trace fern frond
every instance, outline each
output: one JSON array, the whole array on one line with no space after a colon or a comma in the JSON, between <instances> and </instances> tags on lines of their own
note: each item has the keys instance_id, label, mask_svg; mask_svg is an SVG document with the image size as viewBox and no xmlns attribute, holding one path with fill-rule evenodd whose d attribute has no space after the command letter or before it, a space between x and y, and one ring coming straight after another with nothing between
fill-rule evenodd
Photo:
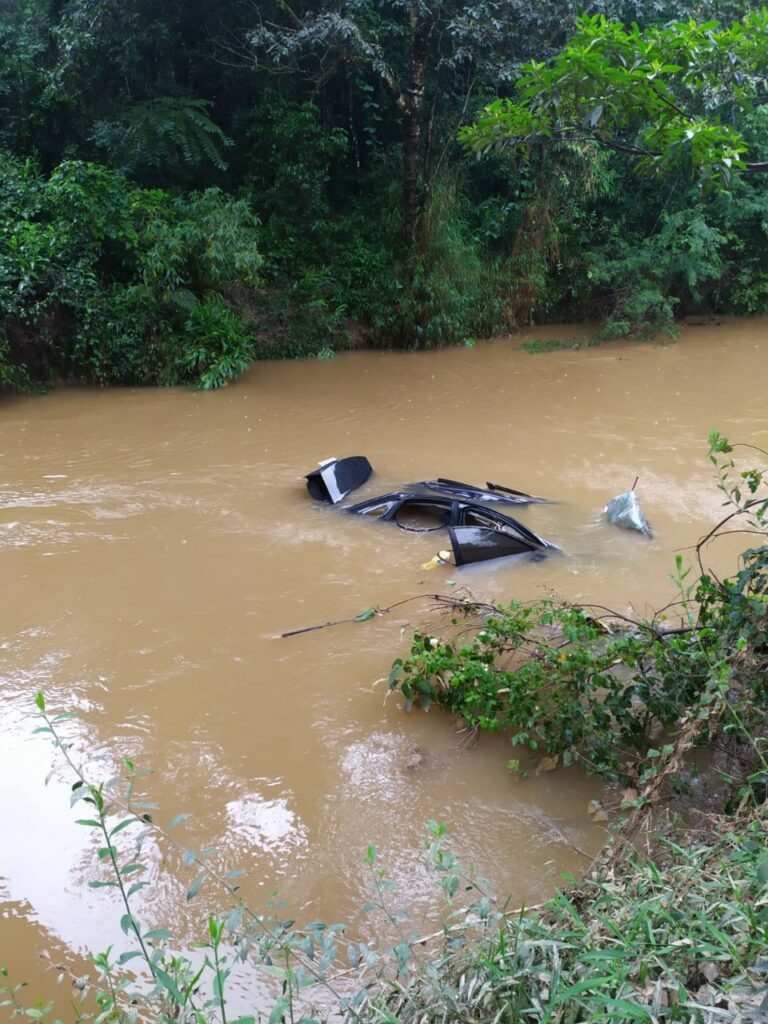
<instances>
[{"instance_id":1,"label":"fern frond","mask_svg":"<svg viewBox=\"0 0 768 1024\"><path fill-rule=\"evenodd\" d=\"M100 121L94 126L93 139L110 154L112 161L128 172L135 172L145 168L161 169L176 166L181 163L193 168L207 161L221 170L227 168L221 151L232 142L209 116L210 100L162 96L147 102L131 105L114 121Z\"/></svg>"}]
</instances>

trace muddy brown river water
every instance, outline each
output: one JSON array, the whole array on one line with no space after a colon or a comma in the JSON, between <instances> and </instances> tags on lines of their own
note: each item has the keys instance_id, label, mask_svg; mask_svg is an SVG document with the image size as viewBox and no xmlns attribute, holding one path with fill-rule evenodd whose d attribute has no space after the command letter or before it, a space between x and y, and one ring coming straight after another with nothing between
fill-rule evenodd
<instances>
[{"instance_id":1,"label":"muddy brown river water","mask_svg":"<svg viewBox=\"0 0 768 1024\"><path fill-rule=\"evenodd\" d=\"M435 590L451 594L450 578L484 599L563 597L642 613L673 599L674 552L688 547L717 519L721 502L705 455L709 429L765 446L768 440L763 384L768 370L768 320L756 318L688 328L672 346L620 344L532 356L519 349L519 338L423 354L358 353L331 360L260 364L225 391L60 389L46 396L0 398L0 829L0 964L38 984L35 954L43 946L65 960L120 942L119 909L108 890L92 890L96 842L73 822L67 773L57 769L45 786L52 756L44 737L33 736L33 693L43 689L51 706L81 713L71 733L96 774L122 754L156 770L147 783L162 822L183 811L194 814L179 835L191 843L216 845L221 864L245 869L244 891L257 910L278 890L292 918L357 921L369 889L364 849L373 842L411 910L426 915L434 900L434 880L422 869L422 840L428 818L447 821L458 853L515 902L534 903L551 891L562 871L579 872L604 836L586 812L601 787L575 769L515 779L504 768L513 751L504 737L484 737L477 747L460 746L452 721L439 712L405 714L381 682L412 629L431 618L428 609L412 604L381 618L280 640L278 633ZM491 480L558 500L513 513L565 551L538 564L502 561L460 570L420 568L445 543L312 504L300 477L324 457L366 453L376 470L360 498L437 474L482 483ZM150 887L143 893L140 914L149 925L171 924L183 939L192 939L204 908L217 905L212 895L187 907L183 893L191 878L169 866L148 846ZM599 521L606 500L637 477L639 498L657 534L652 542ZM738 541L711 552L721 572L734 568ZM566 337L561 328L532 332L535 337ZM415 746L426 753L416 769L408 766Z\"/></svg>"}]
</instances>

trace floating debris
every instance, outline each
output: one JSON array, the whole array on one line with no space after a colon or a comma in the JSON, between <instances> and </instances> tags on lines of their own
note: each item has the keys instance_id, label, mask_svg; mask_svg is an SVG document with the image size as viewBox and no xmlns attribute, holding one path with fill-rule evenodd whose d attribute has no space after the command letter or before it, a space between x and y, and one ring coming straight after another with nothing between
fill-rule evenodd
<instances>
[{"instance_id":1,"label":"floating debris","mask_svg":"<svg viewBox=\"0 0 768 1024\"><path fill-rule=\"evenodd\" d=\"M421 568L429 570L445 564L456 565L453 555L448 550L441 550L431 559L427 562L422 564Z\"/></svg>"},{"instance_id":2,"label":"floating debris","mask_svg":"<svg viewBox=\"0 0 768 1024\"><path fill-rule=\"evenodd\" d=\"M635 492L638 481L637 477L630 490L621 493L610 500L606 506L604 512L608 522L623 528L637 531L650 538L653 537L653 532L646 520L641 508Z\"/></svg>"},{"instance_id":3,"label":"floating debris","mask_svg":"<svg viewBox=\"0 0 768 1024\"><path fill-rule=\"evenodd\" d=\"M320 463L320 468L312 471L306 475L307 487L311 496L321 502L336 504L368 480L372 472L372 468L367 458L360 456L352 456L341 459L331 458Z\"/></svg>"}]
</instances>

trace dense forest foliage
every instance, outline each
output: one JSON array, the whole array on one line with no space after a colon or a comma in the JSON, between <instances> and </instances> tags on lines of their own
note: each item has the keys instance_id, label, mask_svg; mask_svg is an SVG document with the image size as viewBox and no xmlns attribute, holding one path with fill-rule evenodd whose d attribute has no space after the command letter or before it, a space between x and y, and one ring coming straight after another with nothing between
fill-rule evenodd
<instances>
[{"instance_id":1,"label":"dense forest foliage","mask_svg":"<svg viewBox=\"0 0 768 1024\"><path fill-rule=\"evenodd\" d=\"M599 0L588 8L554 0L336 0L326 3L267 0L4 0L0 6L0 383L23 390L63 378L118 384L195 382L207 388L225 383L256 357L322 354L363 344L429 347L542 321L599 319L607 336L640 337L673 330L681 314L758 313L768 308L768 173L768 91L765 75L768 20L737 0L726 6L682 0Z\"/></svg>"}]
</instances>

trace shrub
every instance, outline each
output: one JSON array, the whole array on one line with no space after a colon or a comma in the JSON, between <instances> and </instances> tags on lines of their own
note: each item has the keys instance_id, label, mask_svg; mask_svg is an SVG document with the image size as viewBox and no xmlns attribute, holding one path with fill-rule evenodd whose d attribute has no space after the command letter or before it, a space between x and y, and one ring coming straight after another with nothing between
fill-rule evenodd
<instances>
[{"instance_id":1,"label":"shrub","mask_svg":"<svg viewBox=\"0 0 768 1024\"><path fill-rule=\"evenodd\" d=\"M221 387L240 374L247 368L252 356L252 344L245 332L241 321L225 304L220 295L211 292L194 307L186 323L186 343L180 358L180 365L197 380L201 388L206 389Z\"/></svg>"},{"instance_id":2,"label":"shrub","mask_svg":"<svg viewBox=\"0 0 768 1024\"><path fill-rule=\"evenodd\" d=\"M2 157L0 195L0 335L5 347L3 382L18 387L32 381L46 382L59 377L106 384L138 384L195 382L210 388L243 370L251 353L241 323L224 305L223 294L236 282L253 289L261 261L256 245L258 224L245 202L226 197L215 188L181 197L132 185L119 173L94 164L70 162L59 165L46 180L33 165ZM216 316L221 327L207 333L200 325ZM232 339L237 332L241 335L235 354ZM230 342L222 347L222 331L229 334ZM205 307L196 320L193 314L199 304ZM211 353L204 351L210 338Z\"/></svg>"}]
</instances>

